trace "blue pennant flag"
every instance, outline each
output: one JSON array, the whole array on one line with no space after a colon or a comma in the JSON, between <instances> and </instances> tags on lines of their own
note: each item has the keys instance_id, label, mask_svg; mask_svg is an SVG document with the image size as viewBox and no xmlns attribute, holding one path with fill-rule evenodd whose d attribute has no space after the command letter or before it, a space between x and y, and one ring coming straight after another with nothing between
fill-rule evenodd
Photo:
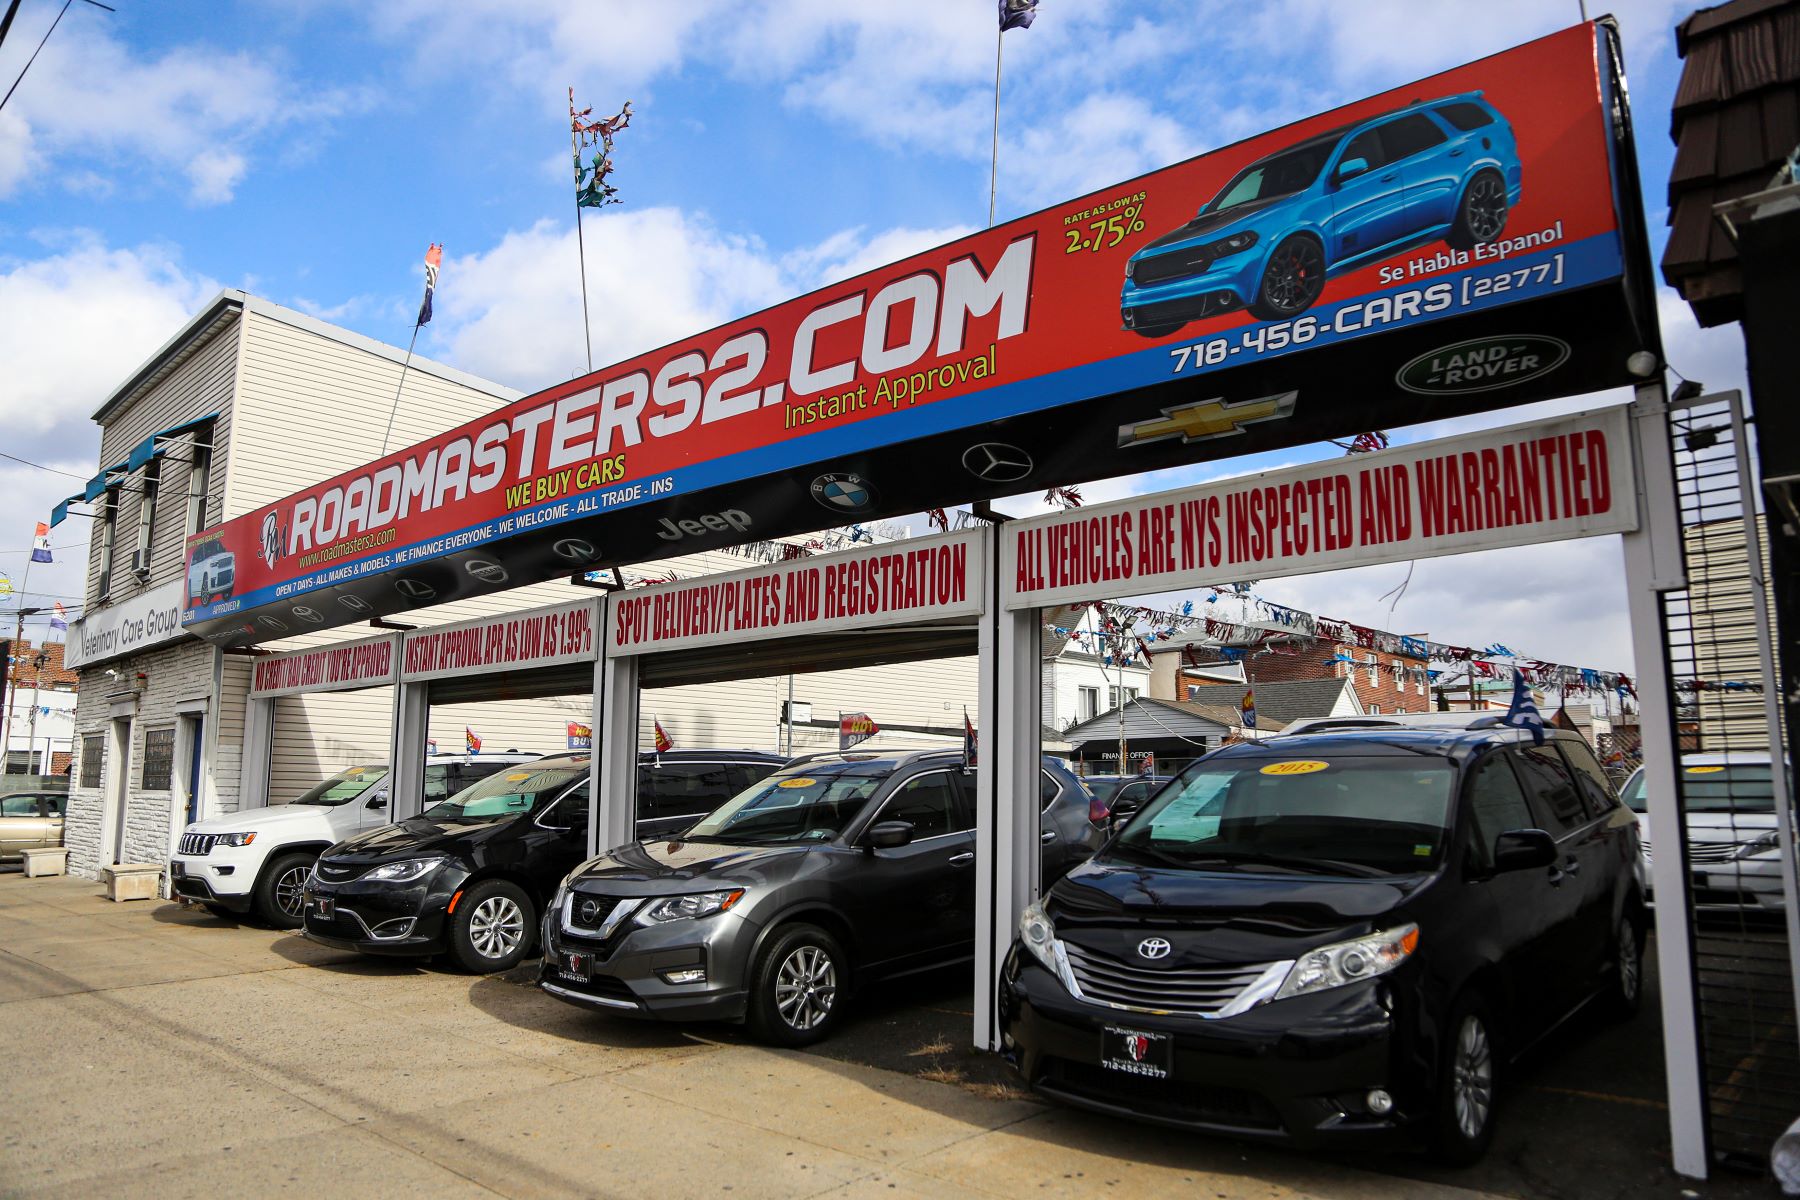
<instances>
[{"instance_id":1,"label":"blue pennant flag","mask_svg":"<svg viewBox=\"0 0 1800 1200\"><path fill-rule=\"evenodd\" d=\"M1038 0L998 0L999 27L1001 32L1016 28L1028 28L1035 19Z\"/></svg>"},{"instance_id":2,"label":"blue pennant flag","mask_svg":"<svg viewBox=\"0 0 1800 1200\"><path fill-rule=\"evenodd\" d=\"M1535 744L1541 745L1545 740L1545 724L1542 716L1531 696L1523 674L1514 671L1514 690L1511 705L1501 724L1512 727L1531 730Z\"/></svg>"}]
</instances>

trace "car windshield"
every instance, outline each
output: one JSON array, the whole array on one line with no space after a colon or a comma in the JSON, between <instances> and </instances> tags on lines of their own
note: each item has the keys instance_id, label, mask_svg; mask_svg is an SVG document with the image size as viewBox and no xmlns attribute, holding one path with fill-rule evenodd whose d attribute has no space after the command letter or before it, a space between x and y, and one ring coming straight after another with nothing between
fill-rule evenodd
<instances>
[{"instance_id":1,"label":"car windshield","mask_svg":"<svg viewBox=\"0 0 1800 1200\"><path fill-rule=\"evenodd\" d=\"M385 762L350 767L316 785L291 802L300 805L337 806L354 800L383 779L388 772Z\"/></svg>"},{"instance_id":2,"label":"car windshield","mask_svg":"<svg viewBox=\"0 0 1800 1200\"><path fill-rule=\"evenodd\" d=\"M1218 212L1256 202L1269 200L1303 191L1317 179L1335 145L1331 140L1301 146L1252 164L1232 180L1203 212Z\"/></svg>"},{"instance_id":3,"label":"car windshield","mask_svg":"<svg viewBox=\"0 0 1800 1200\"><path fill-rule=\"evenodd\" d=\"M1081 780L1094 798L1104 803L1109 801L1125 782L1122 778L1085 777Z\"/></svg>"},{"instance_id":4,"label":"car windshield","mask_svg":"<svg viewBox=\"0 0 1800 1200\"><path fill-rule=\"evenodd\" d=\"M768 844L829 841L839 836L881 784L886 775L782 773L765 778L726 802L683 835L683 840Z\"/></svg>"},{"instance_id":5,"label":"car windshield","mask_svg":"<svg viewBox=\"0 0 1800 1200\"><path fill-rule=\"evenodd\" d=\"M1419 873L1435 868L1444 848L1456 771L1447 759L1380 757L1200 760L1147 803L1102 853L1110 860L1183 868L1265 870L1311 874L1378 876Z\"/></svg>"},{"instance_id":6,"label":"car windshield","mask_svg":"<svg viewBox=\"0 0 1800 1200\"><path fill-rule=\"evenodd\" d=\"M588 777L589 771L586 764L534 767L528 764L491 775L423 811L422 816L435 821L484 820L529 812L555 799L570 784Z\"/></svg>"},{"instance_id":7,"label":"car windshield","mask_svg":"<svg viewBox=\"0 0 1800 1200\"><path fill-rule=\"evenodd\" d=\"M1767 764L1684 764L1681 770L1681 785L1686 813L1773 813L1774 807L1771 766ZM1621 797L1634 812L1647 813L1645 773L1641 768L1627 783Z\"/></svg>"}]
</instances>

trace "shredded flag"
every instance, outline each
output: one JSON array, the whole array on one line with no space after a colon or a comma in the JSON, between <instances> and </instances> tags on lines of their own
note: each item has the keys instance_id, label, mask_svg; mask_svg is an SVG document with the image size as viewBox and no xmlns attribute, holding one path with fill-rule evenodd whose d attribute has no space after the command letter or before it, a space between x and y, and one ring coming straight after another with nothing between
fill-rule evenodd
<instances>
[{"instance_id":1,"label":"shredded flag","mask_svg":"<svg viewBox=\"0 0 1800 1200\"><path fill-rule=\"evenodd\" d=\"M1001 32L1016 28L1029 28L1035 18L1038 0L998 0L999 27Z\"/></svg>"},{"instance_id":2,"label":"shredded flag","mask_svg":"<svg viewBox=\"0 0 1800 1200\"><path fill-rule=\"evenodd\" d=\"M465 744L466 752L470 754L480 754L482 745L481 738L470 728L465 726Z\"/></svg>"},{"instance_id":3,"label":"shredded flag","mask_svg":"<svg viewBox=\"0 0 1800 1200\"><path fill-rule=\"evenodd\" d=\"M50 628L54 631L67 631L67 613L61 602L56 602L53 606L52 614L50 620Z\"/></svg>"},{"instance_id":4,"label":"shredded flag","mask_svg":"<svg viewBox=\"0 0 1800 1200\"><path fill-rule=\"evenodd\" d=\"M1247 689L1239 705L1242 723L1244 728L1252 730L1257 729L1257 718L1252 689Z\"/></svg>"},{"instance_id":5,"label":"shredded flag","mask_svg":"<svg viewBox=\"0 0 1800 1200\"><path fill-rule=\"evenodd\" d=\"M53 560L48 538L49 534L49 525L44 522L36 522L31 557L32 562L51 563Z\"/></svg>"},{"instance_id":6,"label":"shredded flag","mask_svg":"<svg viewBox=\"0 0 1800 1200\"><path fill-rule=\"evenodd\" d=\"M573 96L570 88L570 114L574 145L574 169L578 208L593 207L598 208L611 203L619 203L615 188L607 182L613 168L611 156L614 135L628 127L632 114L631 101L626 101L621 111L613 116L595 120L587 120L593 111L591 106L578 112L573 107ZM584 167L581 157L581 149L593 144L595 152L590 166Z\"/></svg>"},{"instance_id":7,"label":"shredded flag","mask_svg":"<svg viewBox=\"0 0 1800 1200\"><path fill-rule=\"evenodd\" d=\"M963 770L970 771L976 769L978 762L978 739L976 731L970 720L965 706L963 713L965 726L963 744Z\"/></svg>"},{"instance_id":8,"label":"shredded flag","mask_svg":"<svg viewBox=\"0 0 1800 1200\"><path fill-rule=\"evenodd\" d=\"M427 744L427 750L428 754L434 755L438 753L438 742L434 739L428 739Z\"/></svg>"},{"instance_id":9,"label":"shredded flag","mask_svg":"<svg viewBox=\"0 0 1800 1200\"><path fill-rule=\"evenodd\" d=\"M880 727L865 713L840 713L840 751L846 750L872 737L880 731Z\"/></svg>"},{"instance_id":10,"label":"shredded flag","mask_svg":"<svg viewBox=\"0 0 1800 1200\"><path fill-rule=\"evenodd\" d=\"M433 313L433 296L440 269L443 249L441 244L431 243L425 256L426 277L424 293L416 324L418 328L430 323Z\"/></svg>"},{"instance_id":11,"label":"shredded flag","mask_svg":"<svg viewBox=\"0 0 1800 1200\"><path fill-rule=\"evenodd\" d=\"M1530 730L1535 744L1542 745L1545 740L1545 722L1530 693L1523 673L1514 671L1514 689L1511 705L1500 723L1511 727Z\"/></svg>"},{"instance_id":12,"label":"shredded flag","mask_svg":"<svg viewBox=\"0 0 1800 1200\"><path fill-rule=\"evenodd\" d=\"M654 740L653 744L656 754L670 751L674 745L671 738L660 724L660 720L653 717Z\"/></svg>"}]
</instances>

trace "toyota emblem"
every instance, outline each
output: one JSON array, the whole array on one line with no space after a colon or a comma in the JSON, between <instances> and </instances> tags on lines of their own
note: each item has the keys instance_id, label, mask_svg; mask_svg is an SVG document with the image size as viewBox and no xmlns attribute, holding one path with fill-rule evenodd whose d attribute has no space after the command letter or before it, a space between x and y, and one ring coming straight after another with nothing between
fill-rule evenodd
<instances>
[{"instance_id":1,"label":"toyota emblem","mask_svg":"<svg viewBox=\"0 0 1800 1200\"><path fill-rule=\"evenodd\" d=\"M1146 938L1139 943L1137 949L1139 954L1145 959L1156 960L1165 958L1170 954L1171 944L1168 940L1158 937Z\"/></svg>"}]
</instances>

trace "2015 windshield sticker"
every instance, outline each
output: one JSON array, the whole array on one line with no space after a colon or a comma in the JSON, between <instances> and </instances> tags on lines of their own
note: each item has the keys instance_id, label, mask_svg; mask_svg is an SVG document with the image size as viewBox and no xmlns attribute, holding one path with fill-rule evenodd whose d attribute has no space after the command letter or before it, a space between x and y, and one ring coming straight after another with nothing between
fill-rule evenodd
<instances>
[{"instance_id":1,"label":"2015 windshield sticker","mask_svg":"<svg viewBox=\"0 0 1800 1200\"><path fill-rule=\"evenodd\" d=\"M782 781L777 785L782 788L801 788L813 786L817 781L811 778L794 778Z\"/></svg>"},{"instance_id":2,"label":"2015 windshield sticker","mask_svg":"<svg viewBox=\"0 0 1800 1200\"><path fill-rule=\"evenodd\" d=\"M1723 772L1725 767L1717 765L1704 765L1700 766L1692 766L1685 769L1688 774L1710 774Z\"/></svg>"},{"instance_id":3,"label":"2015 windshield sticker","mask_svg":"<svg viewBox=\"0 0 1800 1200\"><path fill-rule=\"evenodd\" d=\"M1297 760L1268 764L1260 769L1260 774L1275 776L1300 775L1314 773L1328 769L1330 764L1324 761L1308 760Z\"/></svg>"}]
</instances>

